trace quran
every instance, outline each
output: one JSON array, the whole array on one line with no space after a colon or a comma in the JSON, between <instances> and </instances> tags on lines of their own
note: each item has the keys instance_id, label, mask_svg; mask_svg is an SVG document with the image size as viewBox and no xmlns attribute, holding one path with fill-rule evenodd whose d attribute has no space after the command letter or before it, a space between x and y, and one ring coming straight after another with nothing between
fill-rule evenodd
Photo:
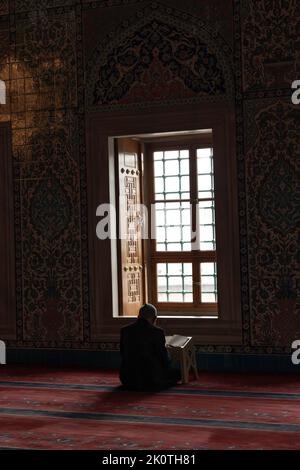
<instances>
[{"instance_id":1,"label":"quran","mask_svg":"<svg viewBox=\"0 0 300 470\"><path fill-rule=\"evenodd\" d=\"M175 335L171 336L166 336L166 346L169 347L173 347L182 348L190 341L191 337L184 336L180 335Z\"/></svg>"}]
</instances>

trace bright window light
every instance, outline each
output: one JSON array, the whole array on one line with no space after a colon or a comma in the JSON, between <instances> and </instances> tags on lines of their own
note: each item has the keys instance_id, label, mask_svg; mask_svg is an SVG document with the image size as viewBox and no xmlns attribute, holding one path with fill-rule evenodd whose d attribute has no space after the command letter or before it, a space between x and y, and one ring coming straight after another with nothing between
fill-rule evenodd
<instances>
[{"instance_id":1,"label":"bright window light","mask_svg":"<svg viewBox=\"0 0 300 470\"><path fill-rule=\"evenodd\" d=\"M6 85L4 81L2 80L0 80L0 104L6 104Z\"/></svg>"}]
</instances>

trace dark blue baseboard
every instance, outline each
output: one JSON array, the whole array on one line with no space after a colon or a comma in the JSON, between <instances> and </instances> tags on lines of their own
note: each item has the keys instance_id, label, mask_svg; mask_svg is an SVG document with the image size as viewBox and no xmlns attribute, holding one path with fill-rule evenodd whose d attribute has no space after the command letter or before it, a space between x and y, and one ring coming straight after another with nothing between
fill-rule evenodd
<instances>
[{"instance_id":1,"label":"dark blue baseboard","mask_svg":"<svg viewBox=\"0 0 300 470\"><path fill-rule=\"evenodd\" d=\"M38 349L13 349L7 348L6 360L7 364L26 364L61 367L68 366L74 366L107 369L117 369L120 365L120 354L116 351L101 351L79 350Z\"/></svg>"},{"instance_id":2,"label":"dark blue baseboard","mask_svg":"<svg viewBox=\"0 0 300 470\"><path fill-rule=\"evenodd\" d=\"M224 354L199 354L197 359L199 370L213 371L240 372L248 372L265 373L269 372L276 373L300 373L300 365L297 366L293 364L289 355L246 355Z\"/></svg>"},{"instance_id":3,"label":"dark blue baseboard","mask_svg":"<svg viewBox=\"0 0 300 470\"><path fill-rule=\"evenodd\" d=\"M106 369L118 369L120 365L120 353L115 351L64 350L36 349L11 349L7 349L7 364L26 364L61 367L68 366L73 366ZM225 372L281 372L300 373L300 365L297 366L292 364L290 356L276 355L250 355L218 354L200 353L197 358L198 362L199 370Z\"/></svg>"}]
</instances>

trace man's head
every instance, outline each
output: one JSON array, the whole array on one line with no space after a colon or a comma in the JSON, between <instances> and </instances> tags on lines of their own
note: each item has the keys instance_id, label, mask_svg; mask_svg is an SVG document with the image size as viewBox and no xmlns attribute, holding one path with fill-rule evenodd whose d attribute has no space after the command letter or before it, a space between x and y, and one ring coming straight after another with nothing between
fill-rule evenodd
<instances>
[{"instance_id":1,"label":"man's head","mask_svg":"<svg viewBox=\"0 0 300 470\"><path fill-rule=\"evenodd\" d=\"M150 323L153 324L156 322L157 318L157 310L155 306L151 304L146 303L140 308L138 318L142 318L146 320Z\"/></svg>"}]
</instances>

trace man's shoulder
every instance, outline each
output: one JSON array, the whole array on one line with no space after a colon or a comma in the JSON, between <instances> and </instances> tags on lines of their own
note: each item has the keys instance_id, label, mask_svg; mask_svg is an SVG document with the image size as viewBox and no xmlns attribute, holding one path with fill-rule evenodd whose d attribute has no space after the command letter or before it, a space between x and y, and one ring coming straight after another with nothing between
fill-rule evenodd
<instances>
[{"instance_id":1,"label":"man's shoulder","mask_svg":"<svg viewBox=\"0 0 300 470\"><path fill-rule=\"evenodd\" d=\"M156 334L161 336L163 335L164 337L164 330L161 328L155 325L152 325L153 330L155 333Z\"/></svg>"},{"instance_id":2,"label":"man's shoulder","mask_svg":"<svg viewBox=\"0 0 300 470\"><path fill-rule=\"evenodd\" d=\"M125 334L129 333L133 330L138 329L138 330L142 328L143 330L147 331L152 334L158 336L164 336L164 330L157 326L149 324L151 323L143 324L139 323L138 321L135 321L121 328L121 334Z\"/></svg>"},{"instance_id":3,"label":"man's shoulder","mask_svg":"<svg viewBox=\"0 0 300 470\"><path fill-rule=\"evenodd\" d=\"M129 324L122 327L121 329L121 333L125 333L132 330L135 326L136 328L136 322L133 322Z\"/></svg>"}]
</instances>

